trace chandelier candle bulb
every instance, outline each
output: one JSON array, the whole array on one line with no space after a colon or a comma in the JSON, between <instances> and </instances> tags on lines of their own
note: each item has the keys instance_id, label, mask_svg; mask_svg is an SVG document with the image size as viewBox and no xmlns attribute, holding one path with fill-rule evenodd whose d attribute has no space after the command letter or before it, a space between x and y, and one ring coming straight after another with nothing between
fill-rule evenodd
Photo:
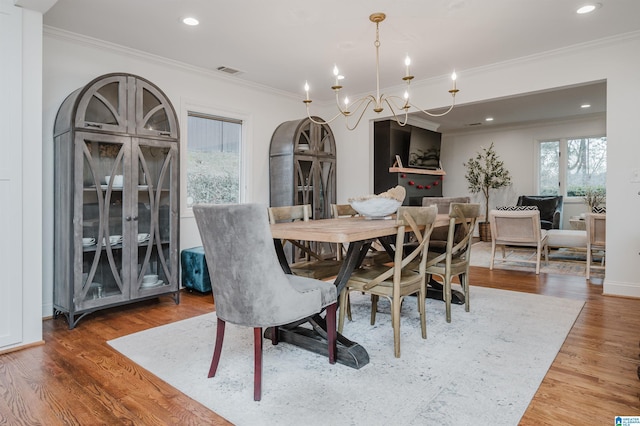
<instances>
[{"instance_id":1,"label":"chandelier candle bulb","mask_svg":"<svg viewBox=\"0 0 640 426\"><path fill-rule=\"evenodd\" d=\"M405 59L406 72L406 76L410 76L410 68L411 60L409 56L407 55Z\"/></svg>"},{"instance_id":2,"label":"chandelier candle bulb","mask_svg":"<svg viewBox=\"0 0 640 426\"><path fill-rule=\"evenodd\" d=\"M453 82L453 90L457 90L456 87L457 74L456 74L455 70L454 70L451 76L451 78Z\"/></svg>"},{"instance_id":3,"label":"chandelier candle bulb","mask_svg":"<svg viewBox=\"0 0 640 426\"><path fill-rule=\"evenodd\" d=\"M308 82L305 82L304 91L305 89L306 96L306 100L309 100L309 87Z\"/></svg>"}]
</instances>

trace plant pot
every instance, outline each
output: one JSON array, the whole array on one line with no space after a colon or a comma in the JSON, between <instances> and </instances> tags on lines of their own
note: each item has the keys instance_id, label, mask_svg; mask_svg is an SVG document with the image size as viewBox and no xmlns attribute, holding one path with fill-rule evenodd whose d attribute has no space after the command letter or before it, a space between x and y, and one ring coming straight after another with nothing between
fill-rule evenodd
<instances>
[{"instance_id":1,"label":"plant pot","mask_svg":"<svg viewBox=\"0 0 640 426\"><path fill-rule=\"evenodd\" d=\"M478 224L479 230L480 240L485 242L492 241L490 224L489 222L481 222Z\"/></svg>"}]
</instances>

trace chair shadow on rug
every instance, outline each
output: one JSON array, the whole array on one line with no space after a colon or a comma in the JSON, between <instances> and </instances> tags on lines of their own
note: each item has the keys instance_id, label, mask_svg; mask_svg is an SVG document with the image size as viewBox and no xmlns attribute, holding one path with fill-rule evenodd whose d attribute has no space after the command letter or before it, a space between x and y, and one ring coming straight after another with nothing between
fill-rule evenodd
<instances>
[{"instance_id":1,"label":"chair shadow on rug","mask_svg":"<svg viewBox=\"0 0 640 426\"><path fill-rule=\"evenodd\" d=\"M278 326L303 320L326 309L327 334L329 363L336 363L336 323L337 295L336 288L332 283L284 273L279 263L264 206L256 204L234 204L230 205L194 205L193 210L204 248L211 279L217 319L217 331L214 352L208 376L214 377L220 360L226 322L254 328L254 401L261 400L262 365L262 328L273 327L272 344L278 344Z\"/></svg>"}]
</instances>

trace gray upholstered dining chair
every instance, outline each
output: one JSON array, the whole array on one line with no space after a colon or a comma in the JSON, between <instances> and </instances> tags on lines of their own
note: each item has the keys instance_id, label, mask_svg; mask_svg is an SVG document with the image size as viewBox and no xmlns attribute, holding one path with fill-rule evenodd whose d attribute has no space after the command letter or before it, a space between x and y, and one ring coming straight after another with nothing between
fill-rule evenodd
<instances>
[{"instance_id":1,"label":"gray upholstered dining chair","mask_svg":"<svg viewBox=\"0 0 640 426\"><path fill-rule=\"evenodd\" d=\"M427 276L436 275L443 278L443 298L445 303L446 321L451 323L451 309L452 291L451 286L453 277L458 276L465 295L465 311L469 312L470 300L469 283L468 276L473 232L480 213L480 205L473 203L451 203L449 213L449 226L445 252L435 252L429 251L426 267Z\"/></svg>"},{"instance_id":2,"label":"gray upholstered dining chair","mask_svg":"<svg viewBox=\"0 0 640 426\"><path fill-rule=\"evenodd\" d=\"M254 328L255 361L254 382L254 400L261 400L262 362L262 328L274 327L272 343L277 344L279 326L295 322L326 310L328 352L330 364L336 362L336 322L337 294L334 284L318 280L284 273L277 257L264 205L254 204L231 204L226 205L194 205L193 210L204 248L211 280L217 319L217 331L214 353L208 377L215 376L220 358L226 322Z\"/></svg>"},{"instance_id":3,"label":"gray upholstered dining chair","mask_svg":"<svg viewBox=\"0 0 640 426\"><path fill-rule=\"evenodd\" d=\"M375 323L377 301L380 296L385 297L391 301L392 321L394 337L394 357L400 357L400 311L402 302L405 296L418 293L417 301L421 324L422 338L426 339L427 335L426 326L426 308L425 304L426 292L425 272L426 256L429 240L437 214L437 209L434 205L429 207L399 207L397 214L397 229L395 245L396 249L393 266L379 264L361 268L353 272L346 285L341 292L340 297L341 301L338 330L342 331L347 304L341 302L347 300L348 292L356 291L372 294L371 325ZM417 240L417 244L412 246L404 246L405 238L410 233L414 234ZM414 270L417 262L419 266Z\"/></svg>"}]
</instances>

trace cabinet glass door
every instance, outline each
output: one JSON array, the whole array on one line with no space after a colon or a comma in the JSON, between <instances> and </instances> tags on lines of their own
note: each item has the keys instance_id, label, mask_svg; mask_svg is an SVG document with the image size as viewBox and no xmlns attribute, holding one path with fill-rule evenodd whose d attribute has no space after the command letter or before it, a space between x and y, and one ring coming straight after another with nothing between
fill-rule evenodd
<instances>
[{"instance_id":1,"label":"cabinet glass door","mask_svg":"<svg viewBox=\"0 0 640 426\"><path fill-rule=\"evenodd\" d=\"M82 260L75 263L82 266L82 274L75 274L83 280L75 286L75 300L79 309L87 308L104 304L104 298L111 298L115 302L123 299L127 292L128 280L123 272L128 266L122 251L127 250L126 235L123 217L128 208L127 191L128 172L126 166L128 158L126 142L128 138L104 135L77 134L77 146L82 156L82 190L77 192L81 198L76 204L76 217L81 219L76 223L76 246L82 245Z\"/></svg>"},{"instance_id":2,"label":"cabinet glass door","mask_svg":"<svg viewBox=\"0 0 640 426\"><path fill-rule=\"evenodd\" d=\"M148 145L141 142L134 145L137 159L137 181L137 211L136 232L137 256L134 256L133 272L134 278L134 293L148 293L160 290L166 292L167 286L177 285L177 269L176 248L172 246L172 241L177 241L177 193L178 151L175 143L150 142L154 144Z\"/></svg>"}]
</instances>

